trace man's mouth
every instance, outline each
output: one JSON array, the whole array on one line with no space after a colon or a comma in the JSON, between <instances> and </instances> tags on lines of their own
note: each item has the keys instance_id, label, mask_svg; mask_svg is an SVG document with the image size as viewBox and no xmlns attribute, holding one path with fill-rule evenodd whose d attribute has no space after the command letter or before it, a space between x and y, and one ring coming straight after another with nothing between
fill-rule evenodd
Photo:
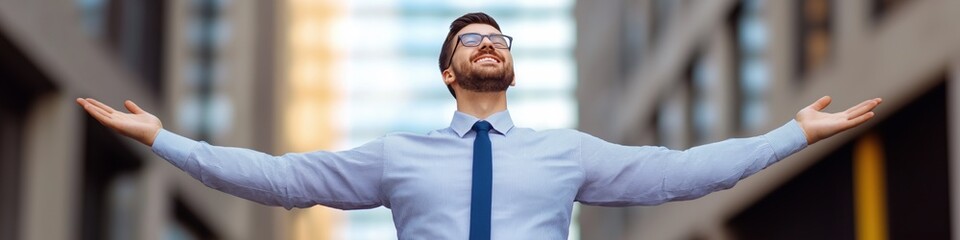
<instances>
[{"instance_id":1,"label":"man's mouth","mask_svg":"<svg viewBox=\"0 0 960 240\"><path fill-rule=\"evenodd\" d=\"M473 58L473 63L500 63L501 61L500 59L493 55L489 54L485 54L479 56L474 59Z\"/></svg>"}]
</instances>

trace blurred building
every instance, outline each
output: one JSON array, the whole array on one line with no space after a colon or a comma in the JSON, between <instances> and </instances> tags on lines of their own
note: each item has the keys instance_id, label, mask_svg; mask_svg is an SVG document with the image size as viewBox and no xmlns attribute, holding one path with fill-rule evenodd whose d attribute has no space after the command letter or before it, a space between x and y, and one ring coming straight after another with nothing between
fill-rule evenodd
<instances>
[{"instance_id":1,"label":"blurred building","mask_svg":"<svg viewBox=\"0 0 960 240\"><path fill-rule=\"evenodd\" d=\"M583 207L580 217L582 239L934 239L959 238L960 222L960 144L960 103L960 27L960 0L853 0L849 1L805 0L775 1L751 0L684 1L672 0L621 0L604 2L580 1L576 3L579 117L580 129L613 142L631 145L663 145L677 150L730 138L760 135L791 120L797 111L825 95L834 97L828 112L838 112L869 98L881 97L885 100L870 123L816 144L739 183L736 187L695 200L648 207L618 208Z\"/></svg>"},{"instance_id":2,"label":"blurred building","mask_svg":"<svg viewBox=\"0 0 960 240\"><path fill-rule=\"evenodd\" d=\"M88 116L73 100L78 97L93 97L122 110L122 100L130 99L161 118L167 129L216 144L245 147L273 153L280 148L277 139L274 89L278 87L276 63L276 3L268 1L178 0L163 1L131 0L22 1L0 1L0 239L286 239L284 209L266 207L209 189L152 153L149 148L113 133Z\"/></svg>"}]
</instances>

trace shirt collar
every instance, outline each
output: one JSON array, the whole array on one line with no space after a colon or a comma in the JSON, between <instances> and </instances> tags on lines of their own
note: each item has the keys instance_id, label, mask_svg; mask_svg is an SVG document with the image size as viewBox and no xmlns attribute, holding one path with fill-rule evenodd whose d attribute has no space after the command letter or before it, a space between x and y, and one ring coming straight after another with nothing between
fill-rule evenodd
<instances>
[{"instance_id":1,"label":"shirt collar","mask_svg":"<svg viewBox=\"0 0 960 240\"><path fill-rule=\"evenodd\" d=\"M480 119L465 113L458 111L454 113L453 119L450 126L461 138L472 129L472 126ZM491 115L484 120L490 122L494 130L504 135L514 127L512 120L508 111L504 110L505 111L498 112Z\"/></svg>"}]
</instances>

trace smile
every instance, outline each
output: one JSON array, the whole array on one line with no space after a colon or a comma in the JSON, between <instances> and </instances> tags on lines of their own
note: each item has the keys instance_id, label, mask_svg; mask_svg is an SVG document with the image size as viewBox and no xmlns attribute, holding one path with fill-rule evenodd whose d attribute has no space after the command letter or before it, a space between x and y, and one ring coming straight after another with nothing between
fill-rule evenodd
<instances>
[{"instance_id":1,"label":"smile","mask_svg":"<svg viewBox=\"0 0 960 240\"><path fill-rule=\"evenodd\" d=\"M502 61L501 60L494 56L489 54L485 54L479 56L472 61L475 63L499 63Z\"/></svg>"}]
</instances>

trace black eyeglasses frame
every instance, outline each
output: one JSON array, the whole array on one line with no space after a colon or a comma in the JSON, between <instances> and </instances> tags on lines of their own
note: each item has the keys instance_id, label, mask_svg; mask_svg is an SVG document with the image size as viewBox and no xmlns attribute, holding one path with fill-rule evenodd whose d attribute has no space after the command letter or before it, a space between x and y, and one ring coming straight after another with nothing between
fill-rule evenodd
<instances>
[{"instance_id":1,"label":"black eyeglasses frame","mask_svg":"<svg viewBox=\"0 0 960 240\"><path fill-rule=\"evenodd\" d=\"M504 48L497 47L494 44L494 48L511 50L512 48L513 37L507 35L499 34L487 34L485 35L477 33L465 33L457 36L457 41L454 45L454 49L451 53L448 61L447 68L451 67L452 63L452 59L455 54L456 49L457 49L456 45L462 45L465 47L476 47L481 45L484 38L490 39L493 43L492 37L496 36L503 37L507 40L507 46ZM461 39L466 35L479 35L481 38L477 45L471 46L467 46Z\"/></svg>"}]
</instances>

